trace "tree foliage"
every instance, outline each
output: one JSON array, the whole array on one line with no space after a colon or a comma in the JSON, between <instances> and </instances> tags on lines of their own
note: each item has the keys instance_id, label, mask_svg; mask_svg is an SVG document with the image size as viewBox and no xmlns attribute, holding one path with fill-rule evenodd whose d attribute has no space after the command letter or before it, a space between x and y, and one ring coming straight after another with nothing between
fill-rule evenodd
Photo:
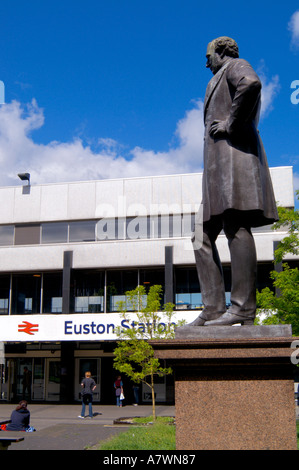
<instances>
[{"instance_id":1,"label":"tree foliage","mask_svg":"<svg viewBox=\"0 0 299 470\"><path fill-rule=\"evenodd\" d=\"M263 324L291 324L293 334L299 336L299 272L298 268L291 269L287 263L282 264L283 269L279 272L274 270L270 272L270 277L273 281L274 292L268 287L257 293L258 316L267 316L262 321ZM299 211L278 207L279 221L273 225L273 230L283 227L287 227L288 231L288 235L279 243L275 252L275 263L283 262L284 257L288 254L299 255ZM297 197L299 196L299 192L297 192Z\"/></svg>"},{"instance_id":2,"label":"tree foliage","mask_svg":"<svg viewBox=\"0 0 299 470\"><path fill-rule=\"evenodd\" d=\"M128 324L130 321L131 328L118 328L117 333L119 340L115 350L114 367L122 373L125 373L133 382L146 384L151 390L153 413L153 419L156 419L155 406L155 389L154 376L164 376L172 373L171 368L163 367L158 358L155 357L153 348L148 340L173 338L175 325L172 320L174 305L170 303L165 304L163 308L163 317L159 313L161 309L162 286L156 285L150 287L148 294L144 286L138 286L134 290L126 292L126 301L119 303L119 310ZM128 312L128 308L133 313Z\"/></svg>"}]
</instances>

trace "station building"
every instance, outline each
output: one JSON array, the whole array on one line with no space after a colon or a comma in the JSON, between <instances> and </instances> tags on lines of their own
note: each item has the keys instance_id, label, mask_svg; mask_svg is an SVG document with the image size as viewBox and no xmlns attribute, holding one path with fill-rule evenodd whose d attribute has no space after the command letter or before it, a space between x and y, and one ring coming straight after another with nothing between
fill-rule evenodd
<instances>
[{"instance_id":1,"label":"station building","mask_svg":"<svg viewBox=\"0 0 299 470\"><path fill-rule=\"evenodd\" d=\"M120 325L122 320L117 310L118 301L125 299L125 292L139 285L149 286L155 284L163 285L164 302L174 302L176 319L184 319L189 322L196 318L202 305L191 240L191 233L201 201L202 173L37 185L25 181L21 186L0 188L0 399L7 401L17 401L23 397L36 402L75 402L80 400L80 383L85 371L90 370L97 384L94 401L106 404L115 403L113 383L118 372L113 369L113 351L116 345L115 326ZM273 268L274 245L286 235L285 231L273 231L270 225L254 230L258 261L257 287L261 289L270 284L269 273ZM270 168L277 204L286 207L294 207L294 200L292 167ZM218 246L224 269L228 305L230 296L230 258L225 235L219 235ZM173 378L169 376L157 383L156 390L158 402L174 402ZM133 403L132 384L123 376L127 403ZM143 386L140 390L140 403L150 402L149 390ZM30 386L23 391L23 376L26 366L30 373ZM292 256L291 263L298 264L297 258ZM121 326L129 329L130 323Z\"/></svg>"}]
</instances>

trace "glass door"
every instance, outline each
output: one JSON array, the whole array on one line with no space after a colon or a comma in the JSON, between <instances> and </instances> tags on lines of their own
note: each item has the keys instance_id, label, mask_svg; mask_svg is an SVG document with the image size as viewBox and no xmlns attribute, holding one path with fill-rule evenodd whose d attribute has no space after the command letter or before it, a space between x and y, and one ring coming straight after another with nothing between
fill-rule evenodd
<instances>
[{"instance_id":1,"label":"glass door","mask_svg":"<svg viewBox=\"0 0 299 470\"><path fill-rule=\"evenodd\" d=\"M60 397L60 392L61 370L61 364L60 360L54 359L46 359L46 375L47 379L46 384L46 400L51 401L59 401Z\"/></svg>"},{"instance_id":2,"label":"glass door","mask_svg":"<svg viewBox=\"0 0 299 470\"><path fill-rule=\"evenodd\" d=\"M45 359L43 358L34 358L33 361L33 378L32 395L32 399L35 400L43 400L44 398L45 381L44 366Z\"/></svg>"}]
</instances>

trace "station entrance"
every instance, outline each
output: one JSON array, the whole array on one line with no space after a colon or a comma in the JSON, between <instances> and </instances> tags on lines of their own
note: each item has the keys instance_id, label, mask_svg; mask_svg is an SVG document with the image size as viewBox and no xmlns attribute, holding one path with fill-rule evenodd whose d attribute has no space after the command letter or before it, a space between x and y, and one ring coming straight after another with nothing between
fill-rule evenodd
<instances>
[{"instance_id":1,"label":"station entrance","mask_svg":"<svg viewBox=\"0 0 299 470\"><path fill-rule=\"evenodd\" d=\"M1 399L16 402L22 399L29 401L59 401L60 397L60 382L61 378L60 361L54 358L47 358L37 357L29 358L12 358L6 359L3 374L1 386Z\"/></svg>"},{"instance_id":2,"label":"station entrance","mask_svg":"<svg viewBox=\"0 0 299 470\"><path fill-rule=\"evenodd\" d=\"M62 349L62 343L8 343L4 359L0 365L0 400L15 403L23 399L29 402L60 402L69 403L81 401L81 382L85 375L85 372L89 371L97 384L93 397L93 401L103 404L116 404L114 382L119 372L113 368L113 352L114 346L103 343L98 343L92 346L86 342L78 343L71 345L65 342ZM156 378L155 394L157 402L163 403L173 400L173 377L166 378ZM126 405L135 403L133 382L123 374L122 378L124 385L126 401ZM140 384L139 391L139 402L144 404L151 403L151 390L144 384ZM68 360L66 362L64 347L67 351ZM65 388L69 392L67 398L65 394Z\"/></svg>"}]
</instances>

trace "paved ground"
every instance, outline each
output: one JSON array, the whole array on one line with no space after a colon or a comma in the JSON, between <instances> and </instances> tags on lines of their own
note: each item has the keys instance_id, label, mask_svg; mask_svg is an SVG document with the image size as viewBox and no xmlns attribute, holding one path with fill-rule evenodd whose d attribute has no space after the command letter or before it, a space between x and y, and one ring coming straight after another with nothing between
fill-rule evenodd
<instances>
[{"instance_id":1,"label":"paved ground","mask_svg":"<svg viewBox=\"0 0 299 470\"><path fill-rule=\"evenodd\" d=\"M14 450L83 450L96 444L120 432L127 430L128 428L122 425L118 426L113 425L114 420L121 417L148 416L152 415L152 409L151 405L132 406L125 406L121 408L114 406L103 406L94 404L93 409L94 415L93 419L85 418L84 420L77 417L81 411L80 404L76 405L42 404L30 404L28 407L31 414L31 419L30 424L38 430L32 433L18 432L20 433L11 432L11 435L25 437L24 441L12 444L7 451ZM8 404L0 404L0 421L10 418L11 413L15 408L16 405ZM175 406L156 406L157 416L175 416Z\"/></svg>"}]
</instances>

